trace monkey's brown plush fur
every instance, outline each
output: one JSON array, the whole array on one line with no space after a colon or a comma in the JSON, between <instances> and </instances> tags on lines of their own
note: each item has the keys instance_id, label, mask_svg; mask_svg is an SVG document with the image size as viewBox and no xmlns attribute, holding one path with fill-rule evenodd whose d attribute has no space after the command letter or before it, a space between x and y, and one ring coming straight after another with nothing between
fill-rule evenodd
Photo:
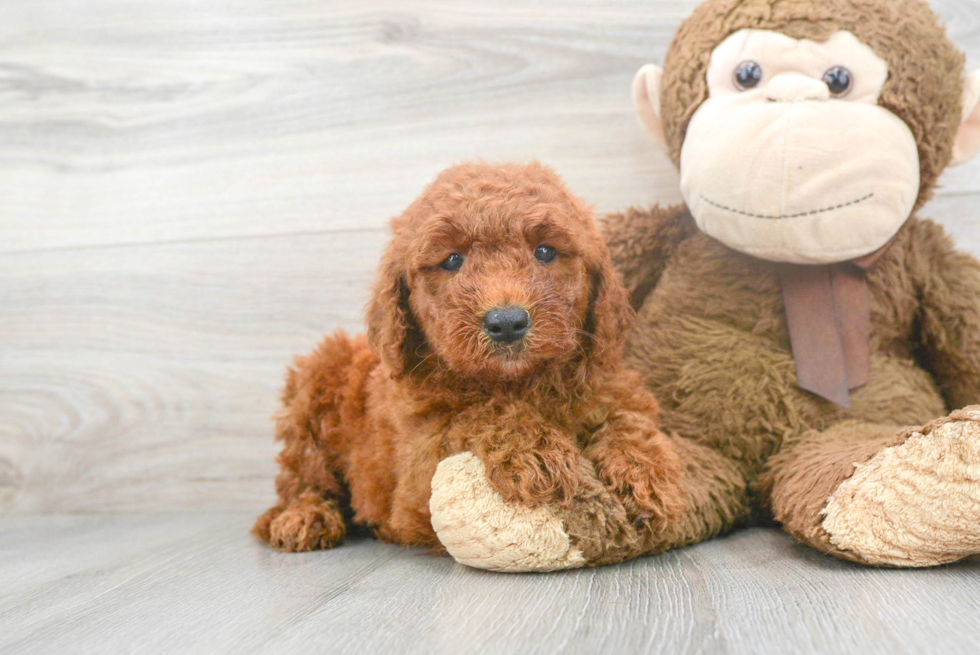
<instances>
[{"instance_id":1,"label":"monkey's brown plush fur","mask_svg":"<svg viewBox=\"0 0 980 655\"><path fill-rule=\"evenodd\" d=\"M392 225L394 237L384 258L368 311L368 337L329 336L310 356L300 358L289 372L276 437L284 442L277 485L280 502L257 520L253 532L279 550L300 551L334 546L343 540L348 521L369 526L379 538L401 544L440 547L429 518L430 482L440 460L468 450L483 460L491 486L508 501L535 506L553 502L567 507L580 489L582 471L596 476L623 501L625 523L641 521L653 531L662 532L680 511L679 462L667 438L658 431L656 400L622 364L622 348L632 317L626 293L616 277L589 208L569 194L555 174L542 166L467 164L446 170ZM483 330L483 318L493 307L522 306L531 318L526 336L516 343L498 344ZM535 249L544 244L558 253L549 263L536 260ZM448 271L439 265L455 252L464 258L458 271ZM602 488L591 488L588 493L609 496ZM582 456L595 464L582 466Z\"/></svg>"},{"instance_id":2,"label":"monkey's brown plush fur","mask_svg":"<svg viewBox=\"0 0 980 655\"><path fill-rule=\"evenodd\" d=\"M791 534L820 549L846 559L868 561L866 554L834 548L821 524L828 497L855 469L887 447L903 443L910 433L900 427L925 424L965 405L980 403L980 265L970 256L956 252L941 227L928 220L910 219L883 258L868 275L872 316L872 371L870 384L854 392L849 412L797 387L780 286L772 264L736 253L698 231L685 207L628 212L606 218L603 227L615 264L624 277L639 317L627 348L627 364L643 372L647 384L662 401L664 427L689 443L684 450L706 448L722 457L690 473L688 525L667 540L676 545L698 541L750 518L753 507L770 511ZM922 181L916 208L931 197L937 178L950 161L954 136L962 116L963 55L950 42L927 3L916 0L710 0L701 4L679 30L665 60L661 116L672 156L677 163L687 123L707 94L705 75L708 54L731 33L746 28L775 30L795 38L825 39L838 29L851 31L889 63L890 72L879 103L903 119L917 137Z\"/></svg>"},{"instance_id":3,"label":"monkey's brown plush fur","mask_svg":"<svg viewBox=\"0 0 980 655\"><path fill-rule=\"evenodd\" d=\"M859 555L832 548L822 527L820 513L834 489L854 471L853 464L864 462L886 447L902 443L907 436L901 427L927 423L953 409L980 402L980 266L972 257L956 252L940 227L929 221L912 219L869 276L872 316L872 376L869 384L852 393L852 409L846 410L795 386L795 370L775 265L733 252L698 231L684 208L628 212L608 217L604 225L614 259L621 266L638 311L637 324L627 347L629 365L643 372L646 383L661 398L664 427L686 451L705 449L703 465L688 469L689 513L670 540L674 546L699 541L750 519L753 506L770 510L794 536L836 556L861 560Z\"/></svg>"}]
</instances>

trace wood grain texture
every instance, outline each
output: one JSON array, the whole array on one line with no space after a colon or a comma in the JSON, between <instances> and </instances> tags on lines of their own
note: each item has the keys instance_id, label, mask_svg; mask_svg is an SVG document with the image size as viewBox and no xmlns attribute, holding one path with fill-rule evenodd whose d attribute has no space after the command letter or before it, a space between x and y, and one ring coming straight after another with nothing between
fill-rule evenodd
<instances>
[{"instance_id":1,"label":"wood grain texture","mask_svg":"<svg viewBox=\"0 0 980 655\"><path fill-rule=\"evenodd\" d=\"M0 517L0 651L9 655L59 653L347 653L643 653L756 655L764 653L893 655L931 653L974 655L980 648L980 560L945 568L919 571L874 570L822 557L775 530L755 529L622 566L554 574L506 575L465 568L448 559L358 539L334 550L308 554L281 554L254 541L245 533L251 514L170 513L103 516Z\"/></svg>"},{"instance_id":2,"label":"wood grain texture","mask_svg":"<svg viewBox=\"0 0 980 655\"><path fill-rule=\"evenodd\" d=\"M603 210L679 200L676 172L638 127L628 99L631 76L642 63L661 60L670 37L698 0L590 0L494 3L285 0L66 0L58 4L5 0L0 28L0 512L121 511L160 508L261 509L272 497L271 415L285 363L336 327L359 330L361 306L385 237L383 227L440 169L456 160L539 158L556 166L577 192ZM923 213L941 218L967 249L980 254L980 162L947 173L937 199ZM972 68L980 67L980 5L972 0L935 0L954 40L966 51Z\"/></svg>"}]
</instances>

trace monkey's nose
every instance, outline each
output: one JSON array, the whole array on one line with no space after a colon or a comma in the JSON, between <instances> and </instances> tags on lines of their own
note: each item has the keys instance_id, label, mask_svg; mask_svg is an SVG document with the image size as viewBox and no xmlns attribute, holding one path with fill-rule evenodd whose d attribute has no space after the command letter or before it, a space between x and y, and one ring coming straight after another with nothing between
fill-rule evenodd
<instances>
[{"instance_id":1,"label":"monkey's nose","mask_svg":"<svg viewBox=\"0 0 980 655\"><path fill-rule=\"evenodd\" d=\"M765 87L765 99L776 102L797 102L809 100L825 101L829 100L830 92L827 84L822 81L797 73L782 73L772 78Z\"/></svg>"},{"instance_id":2,"label":"monkey's nose","mask_svg":"<svg viewBox=\"0 0 980 655\"><path fill-rule=\"evenodd\" d=\"M529 327L529 315L523 308L512 306L493 308L485 316L483 322L483 329L493 340L502 343L512 343L524 337Z\"/></svg>"}]
</instances>

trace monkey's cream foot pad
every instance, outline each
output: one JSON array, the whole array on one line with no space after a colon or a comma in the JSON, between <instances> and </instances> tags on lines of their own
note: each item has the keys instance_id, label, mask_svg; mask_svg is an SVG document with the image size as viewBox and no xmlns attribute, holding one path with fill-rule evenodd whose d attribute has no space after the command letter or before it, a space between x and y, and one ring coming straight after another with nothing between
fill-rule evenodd
<instances>
[{"instance_id":1,"label":"monkey's cream foot pad","mask_svg":"<svg viewBox=\"0 0 980 655\"><path fill-rule=\"evenodd\" d=\"M948 563L980 552L980 406L970 406L913 433L903 444L885 449L863 465L858 465L854 474L840 485L827 503L823 525L835 546L857 553L870 563L887 566L920 567Z\"/></svg>"},{"instance_id":2,"label":"monkey's cream foot pad","mask_svg":"<svg viewBox=\"0 0 980 655\"><path fill-rule=\"evenodd\" d=\"M559 517L549 507L533 508L506 502L488 483L483 462L472 453L466 452L447 458L440 463L433 478L430 505L433 527L440 541L459 563L476 568L504 572L548 571L581 567L586 563L581 551L574 549Z\"/></svg>"}]
</instances>

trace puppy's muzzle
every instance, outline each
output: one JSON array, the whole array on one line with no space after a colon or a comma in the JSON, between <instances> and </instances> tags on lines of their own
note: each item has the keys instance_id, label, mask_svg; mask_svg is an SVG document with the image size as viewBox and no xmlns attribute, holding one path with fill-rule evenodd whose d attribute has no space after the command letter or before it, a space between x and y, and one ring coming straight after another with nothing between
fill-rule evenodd
<instances>
[{"instance_id":1,"label":"puppy's muzzle","mask_svg":"<svg viewBox=\"0 0 980 655\"><path fill-rule=\"evenodd\" d=\"M530 318L527 311L519 307L509 306L491 309L483 318L483 328L490 338L499 343L509 344L523 339L529 329Z\"/></svg>"}]
</instances>

